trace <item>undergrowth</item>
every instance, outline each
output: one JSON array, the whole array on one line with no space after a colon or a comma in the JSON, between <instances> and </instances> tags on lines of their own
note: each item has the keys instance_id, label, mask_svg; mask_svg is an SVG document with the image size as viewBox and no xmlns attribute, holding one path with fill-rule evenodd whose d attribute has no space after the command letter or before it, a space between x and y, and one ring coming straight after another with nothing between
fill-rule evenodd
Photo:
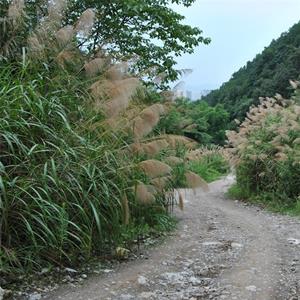
<instances>
[{"instance_id":1,"label":"undergrowth","mask_svg":"<svg viewBox=\"0 0 300 300\"><path fill-rule=\"evenodd\" d=\"M229 189L226 195L231 199L236 199L249 202L256 205L260 206L274 212L296 216L300 216L300 199L293 201L286 201L287 199L281 195L274 193L270 193L262 192L258 194L252 194L242 188L237 184L233 184Z\"/></svg>"},{"instance_id":2,"label":"undergrowth","mask_svg":"<svg viewBox=\"0 0 300 300\"><path fill-rule=\"evenodd\" d=\"M228 174L230 170L228 162L225 159L221 154L215 153L211 154L205 155L197 160L189 162L188 168L195 173L202 177L205 181L210 182L212 182L219 179L223 176Z\"/></svg>"}]
</instances>

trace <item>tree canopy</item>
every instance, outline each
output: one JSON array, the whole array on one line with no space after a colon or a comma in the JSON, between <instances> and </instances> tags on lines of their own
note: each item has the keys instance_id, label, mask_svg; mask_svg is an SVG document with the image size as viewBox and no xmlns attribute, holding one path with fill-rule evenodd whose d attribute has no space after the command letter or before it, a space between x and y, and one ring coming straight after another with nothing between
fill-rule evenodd
<instances>
[{"instance_id":1,"label":"tree canopy","mask_svg":"<svg viewBox=\"0 0 300 300\"><path fill-rule=\"evenodd\" d=\"M84 11L91 8L95 13L95 22L88 40L85 41L85 48L91 51L96 51L99 46L118 59L128 60L134 58L133 71L140 73L145 77L155 78L159 74L162 78L162 82L166 82L177 79L180 72L175 69L176 61L176 57L186 53L192 53L195 47L201 43L208 44L211 40L202 36L202 31L198 28L184 24L184 16L174 11L171 7L172 4L179 4L188 7L192 5L195 0L77 0L53 0L53 2L65 9L66 16L63 22L66 24L73 24ZM41 20L47 11L47 6L49 2L45 0L28 0L26 3L26 12L30 19L30 24L36 24ZM9 0L5 0L0 5L0 17L2 12L6 11Z\"/></svg>"}]
</instances>

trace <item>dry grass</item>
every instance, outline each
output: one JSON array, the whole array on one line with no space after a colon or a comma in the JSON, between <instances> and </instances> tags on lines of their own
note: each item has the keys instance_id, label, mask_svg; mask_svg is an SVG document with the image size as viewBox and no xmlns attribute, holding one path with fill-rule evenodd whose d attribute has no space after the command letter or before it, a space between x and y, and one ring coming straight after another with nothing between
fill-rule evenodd
<instances>
[{"instance_id":1,"label":"dry grass","mask_svg":"<svg viewBox=\"0 0 300 300\"><path fill-rule=\"evenodd\" d=\"M172 177L170 176L163 176L165 177L160 177L152 179L150 183L156 188L156 190L160 192L161 193L168 190L172 184Z\"/></svg>"},{"instance_id":2,"label":"dry grass","mask_svg":"<svg viewBox=\"0 0 300 300\"><path fill-rule=\"evenodd\" d=\"M209 189L208 185L205 180L204 180L198 175L193 172L189 171L188 170L185 174L186 181L188 189L189 188L193 189L202 188L205 192L209 191Z\"/></svg>"},{"instance_id":3,"label":"dry grass","mask_svg":"<svg viewBox=\"0 0 300 300\"><path fill-rule=\"evenodd\" d=\"M144 137L151 133L154 128L158 123L160 119L161 116L165 115L167 111L166 106L165 106L161 104L154 104L149 107L145 108L133 121L132 124L132 128L133 134L136 140L139 140Z\"/></svg>"},{"instance_id":4,"label":"dry grass","mask_svg":"<svg viewBox=\"0 0 300 300\"><path fill-rule=\"evenodd\" d=\"M227 132L228 142L228 150L236 167L238 188L248 197L252 195L258 195L267 199L271 202L282 201L280 205L288 206L294 203L299 196L300 176L299 170L300 160L300 120L299 91L297 90L291 100L287 100L278 94L272 98L260 98L260 104L256 107L251 107L246 119L240 125L239 130ZM298 82L291 82L293 89L298 86Z\"/></svg>"},{"instance_id":5,"label":"dry grass","mask_svg":"<svg viewBox=\"0 0 300 300\"><path fill-rule=\"evenodd\" d=\"M170 157L166 157L164 161L169 165L172 166L176 166L184 163L185 162L184 159L174 156L168 156Z\"/></svg>"},{"instance_id":6,"label":"dry grass","mask_svg":"<svg viewBox=\"0 0 300 300\"><path fill-rule=\"evenodd\" d=\"M157 160L151 159L149 160L143 161L139 163L139 168L150 178L155 178L167 175L171 173L172 171L171 167L164 163Z\"/></svg>"},{"instance_id":7,"label":"dry grass","mask_svg":"<svg viewBox=\"0 0 300 300\"><path fill-rule=\"evenodd\" d=\"M94 10L90 9L87 9L81 16L78 21L75 27L75 31L80 34L84 36L88 36L90 33L94 25L95 18L95 14Z\"/></svg>"},{"instance_id":8,"label":"dry grass","mask_svg":"<svg viewBox=\"0 0 300 300\"><path fill-rule=\"evenodd\" d=\"M60 47L64 47L71 43L74 37L75 31L74 33L74 29L72 25L68 25L58 30L55 35L57 41Z\"/></svg>"},{"instance_id":9,"label":"dry grass","mask_svg":"<svg viewBox=\"0 0 300 300\"><path fill-rule=\"evenodd\" d=\"M157 192L154 186L148 185L143 184L145 183L140 183L136 186L135 190L135 194L137 202L144 205L150 205L155 203L156 196Z\"/></svg>"},{"instance_id":10,"label":"dry grass","mask_svg":"<svg viewBox=\"0 0 300 300\"><path fill-rule=\"evenodd\" d=\"M86 74L88 78L92 78L100 74L104 69L107 63L107 59L99 57L97 57L90 61L86 63L85 63L84 67Z\"/></svg>"},{"instance_id":11,"label":"dry grass","mask_svg":"<svg viewBox=\"0 0 300 300\"><path fill-rule=\"evenodd\" d=\"M179 201L178 205L181 211L182 210L183 212L184 208L184 201L183 196L181 192L179 192Z\"/></svg>"}]
</instances>

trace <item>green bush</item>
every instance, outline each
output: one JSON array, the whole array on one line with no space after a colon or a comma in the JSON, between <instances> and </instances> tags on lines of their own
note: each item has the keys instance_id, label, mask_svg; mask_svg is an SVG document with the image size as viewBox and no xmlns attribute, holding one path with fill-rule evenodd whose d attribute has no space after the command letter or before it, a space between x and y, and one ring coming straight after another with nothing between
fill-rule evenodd
<instances>
[{"instance_id":1,"label":"green bush","mask_svg":"<svg viewBox=\"0 0 300 300\"><path fill-rule=\"evenodd\" d=\"M216 180L229 173L230 168L228 163L221 154L215 153L210 153L212 154L203 155L203 157L198 160L193 161L189 162L189 164L188 168L193 172L197 174L202 177L205 181L210 182L212 182Z\"/></svg>"},{"instance_id":2,"label":"green bush","mask_svg":"<svg viewBox=\"0 0 300 300\"><path fill-rule=\"evenodd\" d=\"M245 198L260 199L264 203L269 202L273 204L277 204L282 207L293 207L298 205L300 191L300 106L296 104L300 96L296 93L296 95L292 101L283 100L279 95L277 99L269 98L265 99L258 107L251 109L245 122L241 124L239 132L235 133L233 132L229 133L229 141L232 147L237 160L236 172L237 180L237 185L232 192L241 191Z\"/></svg>"},{"instance_id":3,"label":"green bush","mask_svg":"<svg viewBox=\"0 0 300 300\"><path fill-rule=\"evenodd\" d=\"M209 106L206 102L200 101L191 101L188 99L177 99L174 106L170 110L168 114L160 122L157 128L159 131L163 131L169 134L177 134L184 135L197 141L203 145L215 144L224 145L226 136L225 132L228 127L229 119L229 115L220 104L214 107Z\"/></svg>"}]
</instances>

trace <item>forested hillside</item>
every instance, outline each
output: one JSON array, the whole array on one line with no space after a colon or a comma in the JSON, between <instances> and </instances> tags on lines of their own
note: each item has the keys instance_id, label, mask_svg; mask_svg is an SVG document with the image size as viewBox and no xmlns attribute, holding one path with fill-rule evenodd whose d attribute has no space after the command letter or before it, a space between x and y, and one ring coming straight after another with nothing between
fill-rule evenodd
<instances>
[{"instance_id":1,"label":"forested hillside","mask_svg":"<svg viewBox=\"0 0 300 300\"><path fill-rule=\"evenodd\" d=\"M280 38L272 42L262 53L257 55L253 61L249 62L237 72L233 74L231 79L222 85L221 88L212 92L203 99L212 105L223 104L225 109L229 112L232 120L236 118L243 118L249 107L253 104L257 105L259 102L259 97L272 96L276 92L285 97L291 96L292 90L289 84L290 79L295 80L299 78L300 62L300 22L292 27L288 32L282 34Z\"/></svg>"}]
</instances>

